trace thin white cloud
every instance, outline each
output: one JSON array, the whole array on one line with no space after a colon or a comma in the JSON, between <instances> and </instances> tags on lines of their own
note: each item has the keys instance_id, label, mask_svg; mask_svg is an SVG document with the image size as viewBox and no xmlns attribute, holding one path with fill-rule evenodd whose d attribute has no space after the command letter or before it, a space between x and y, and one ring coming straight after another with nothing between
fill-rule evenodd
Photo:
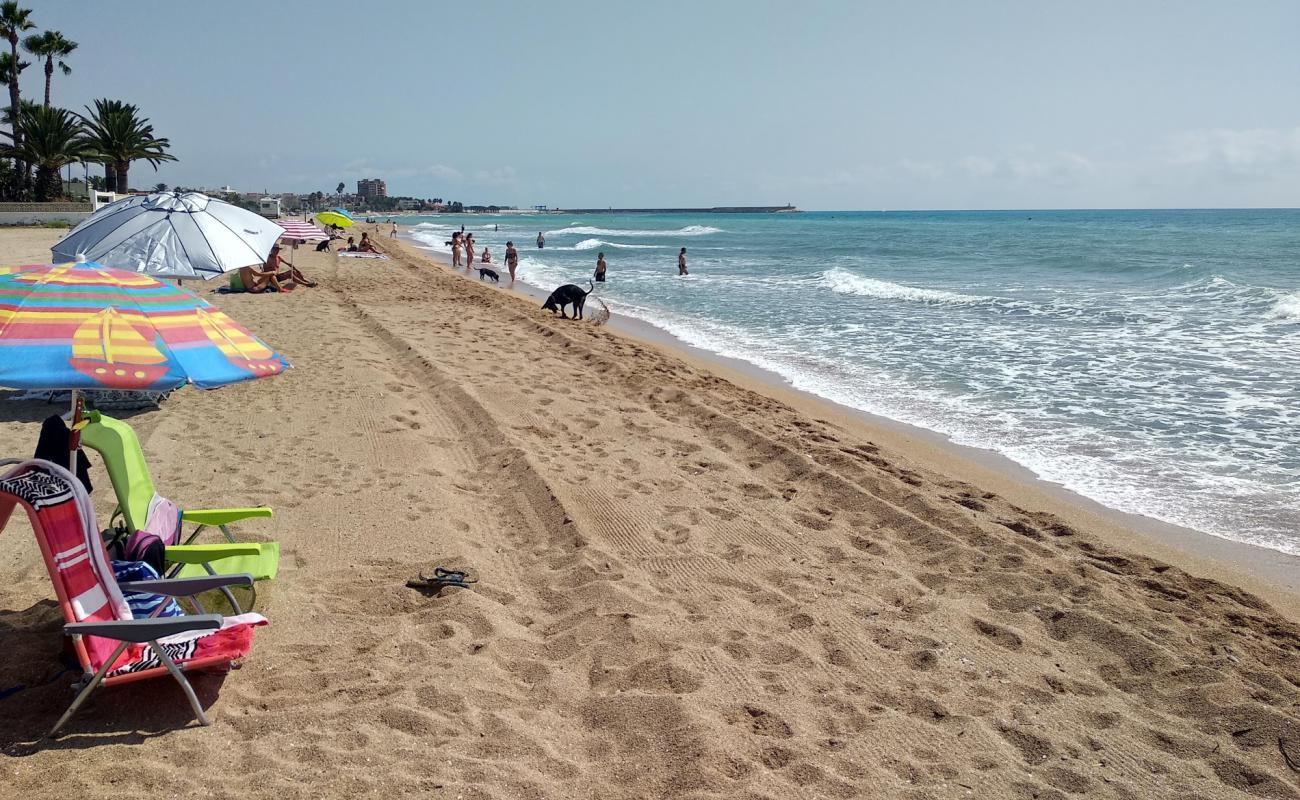
<instances>
[{"instance_id":1,"label":"thin white cloud","mask_svg":"<svg viewBox=\"0 0 1300 800\"><path fill-rule=\"evenodd\" d=\"M517 178L514 168L510 166L503 166L488 170L477 170L473 175L473 180L479 183L498 186L515 184Z\"/></svg>"},{"instance_id":2,"label":"thin white cloud","mask_svg":"<svg viewBox=\"0 0 1300 800\"><path fill-rule=\"evenodd\" d=\"M899 167L905 172L914 177L929 180L937 180L944 175L945 169L943 165L930 161L918 161L906 158L899 161Z\"/></svg>"},{"instance_id":3,"label":"thin white cloud","mask_svg":"<svg viewBox=\"0 0 1300 800\"><path fill-rule=\"evenodd\" d=\"M974 178L985 178L993 176L999 169L998 163L993 159L981 156L968 156L958 160L956 168Z\"/></svg>"},{"instance_id":4,"label":"thin white cloud","mask_svg":"<svg viewBox=\"0 0 1300 800\"><path fill-rule=\"evenodd\" d=\"M1289 129L1212 129L1184 131L1170 136L1162 148L1165 162L1177 167L1196 167L1209 168L1222 173L1241 175L1260 175L1280 168L1300 165L1300 127Z\"/></svg>"}]
</instances>

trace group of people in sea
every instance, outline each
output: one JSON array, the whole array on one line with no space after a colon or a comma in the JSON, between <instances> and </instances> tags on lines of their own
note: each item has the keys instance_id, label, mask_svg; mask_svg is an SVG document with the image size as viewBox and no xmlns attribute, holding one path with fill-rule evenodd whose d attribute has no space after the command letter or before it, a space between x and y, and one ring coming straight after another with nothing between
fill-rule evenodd
<instances>
[{"instance_id":1,"label":"group of people in sea","mask_svg":"<svg viewBox=\"0 0 1300 800\"><path fill-rule=\"evenodd\" d=\"M495 266L490 249L484 246L476 261L476 245L472 232L465 232L463 225L460 231L453 232L450 244L452 251L452 268L464 268L467 272L479 268ZM515 282L518 263L518 253L511 240L506 245L504 261L510 275L511 282Z\"/></svg>"},{"instance_id":2,"label":"group of people in sea","mask_svg":"<svg viewBox=\"0 0 1300 800\"><path fill-rule=\"evenodd\" d=\"M463 225L460 231L453 232L451 241L447 243L452 247L452 268L463 268L468 272L486 265L494 264L490 250L485 245L481 252L477 251L473 233L465 231ZM515 282L519 256L513 241L507 241L504 260L510 275L511 282ZM606 282L607 264L604 251L598 254L593 280L597 282ZM687 247L681 247L677 258L678 276L689 275L687 264ZM544 249L545 239L543 232L539 232L536 241L537 249Z\"/></svg>"}]
</instances>

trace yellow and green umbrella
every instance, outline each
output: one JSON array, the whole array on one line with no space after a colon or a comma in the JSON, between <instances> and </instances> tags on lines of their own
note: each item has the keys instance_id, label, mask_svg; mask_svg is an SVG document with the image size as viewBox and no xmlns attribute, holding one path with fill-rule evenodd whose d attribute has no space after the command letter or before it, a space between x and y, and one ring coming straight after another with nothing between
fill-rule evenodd
<instances>
[{"instance_id":1,"label":"yellow and green umbrella","mask_svg":"<svg viewBox=\"0 0 1300 800\"><path fill-rule=\"evenodd\" d=\"M316 215L316 218L319 223L326 226L333 225L340 227L351 227L354 223L353 218L344 209L335 209L321 212Z\"/></svg>"}]
</instances>

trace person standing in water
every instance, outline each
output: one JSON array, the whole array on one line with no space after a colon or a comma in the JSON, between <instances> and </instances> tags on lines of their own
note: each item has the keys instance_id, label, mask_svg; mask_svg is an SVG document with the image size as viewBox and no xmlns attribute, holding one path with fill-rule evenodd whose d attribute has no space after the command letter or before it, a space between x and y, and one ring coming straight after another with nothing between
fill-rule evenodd
<instances>
[{"instance_id":1,"label":"person standing in water","mask_svg":"<svg viewBox=\"0 0 1300 800\"><path fill-rule=\"evenodd\" d=\"M538 235L536 241L538 249L543 249L545 241L543 234L540 231Z\"/></svg>"},{"instance_id":2,"label":"person standing in water","mask_svg":"<svg viewBox=\"0 0 1300 800\"><path fill-rule=\"evenodd\" d=\"M509 271L512 284L515 280L515 275L518 262L518 253L511 240L506 243L505 259L505 263Z\"/></svg>"},{"instance_id":3,"label":"person standing in water","mask_svg":"<svg viewBox=\"0 0 1300 800\"><path fill-rule=\"evenodd\" d=\"M453 268L461 267L462 245L460 233L454 231L451 244L453 259Z\"/></svg>"},{"instance_id":4,"label":"person standing in water","mask_svg":"<svg viewBox=\"0 0 1300 800\"><path fill-rule=\"evenodd\" d=\"M472 233L465 236L466 259L466 269L471 269L475 261L475 252L473 236Z\"/></svg>"},{"instance_id":5,"label":"person standing in water","mask_svg":"<svg viewBox=\"0 0 1300 800\"><path fill-rule=\"evenodd\" d=\"M398 228L397 224L393 221L390 233L390 238L397 238Z\"/></svg>"},{"instance_id":6,"label":"person standing in water","mask_svg":"<svg viewBox=\"0 0 1300 800\"><path fill-rule=\"evenodd\" d=\"M682 247L678 256L678 262L679 276L684 276L689 274L687 268L686 248Z\"/></svg>"},{"instance_id":7,"label":"person standing in water","mask_svg":"<svg viewBox=\"0 0 1300 800\"><path fill-rule=\"evenodd\" d=\"M605 282L606 278L606 271L607 267L604 252L599 252L594 277L594 282Z\"/></svg>"}]
</instances>

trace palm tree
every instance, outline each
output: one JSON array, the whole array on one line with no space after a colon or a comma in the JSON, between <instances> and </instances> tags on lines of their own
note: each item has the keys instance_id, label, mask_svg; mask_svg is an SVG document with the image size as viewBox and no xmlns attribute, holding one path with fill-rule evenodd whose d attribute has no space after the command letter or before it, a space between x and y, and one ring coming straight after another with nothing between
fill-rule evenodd
<instances>
[{"instance_id":1,"label":"palm tree","mask_svg":"<svg viewBox=\"0 0 1300 800\"><path fill-rule=\"evenodd\" d=\"M49 107L51 103L51 84L56 62L64 75L70 75L71 69L62 59L68 56L78 47L77 43L66 39L59 31L47 31L40 34L29 36L23 41L23 46L29 53L45 59L45 85L44 106Z\"/></svg>"},{"instance_id":2,"label":"palm tree","mask_svg":"<svg viewBox=\"0 0 1300 800\"><path fill-rule=\"evenodd\" d=\"M59 171L66 165L83 160L93 153L93 145L85 136L86 130L78 116L64 109L41 106L36 106L23 109L12 138L16 144L5 146L0 152L21 162L36 165L35 197L37 201L47 201L63 195Z\"/></svg>"},{"instance_id":3,"label":"palm tree","mask_svg":"<svg viewBox=\"0 0 1300 800\"><path fill-rule=\"evenodd\" d=\"M12 131L14 127L14 120L11 107L5 106L0 109L0 122ZM20 118L28 111L42 106L40 104L28 99L21 99L19 106L19 114ZM0 73L4 70L6 64L10 57L9 53L0 53ZM24 68L29 65L24 61L19 68Z\"/></svg>"},{"instance_id":4,"label":"palm tree","mask_svg":"<svg viewBox=\"0 0 1300 800\"><path fill-rule=\"evenodd\" d=\"M88 130L88 136L94 146L96 160L105 165L106 182L109 191L124 192L129 190L129 170L132 160L145 160L156 169L161 162L178 160L167 152L170 147L170 140L155 136L149 120L138 116L138 107L115 100L101 99L95 101L95 108L85 107L89 115L80 115Z\"/></svg>"},{"instance_id":5,"label":"palm tree","mask_svg":"<svg viewBox=\"0 0 1300 800\"><path fill-rule=\"evenodd\" d=\"M341 195L345 188L345 182L339 182L336 190L336 194Z\"/></svg>"},{"instance_id":6,"label":"palm tree","mask_svg":"<svg viewBox=\"0 0 1300 800\"><path fill-rule=\"evenodd\" d=\"M164 192L168 191L168 185L164 182L159 182L155 184L153 190L156 192ZM176 190L179 192L179 188Z\"/></svg>"},{"instance_id":7,"label":"palm tree","mask_svg":"<svg viewBox=\"0 0 1300 800\"><path fill-rule=\"evenodd\" d=\"M10 60L4 78L8 83L10 98L10 108L11 118L19 118L20 93L19 84L20 60L18 54L18 45L22 32L37 27L30 19L31 10L20 7L16 0L4 0L0 5L0 36L8 40L11 46ZM15 145L20 144L21 132L15 128Z\"/></svg>"}]
</instances>

